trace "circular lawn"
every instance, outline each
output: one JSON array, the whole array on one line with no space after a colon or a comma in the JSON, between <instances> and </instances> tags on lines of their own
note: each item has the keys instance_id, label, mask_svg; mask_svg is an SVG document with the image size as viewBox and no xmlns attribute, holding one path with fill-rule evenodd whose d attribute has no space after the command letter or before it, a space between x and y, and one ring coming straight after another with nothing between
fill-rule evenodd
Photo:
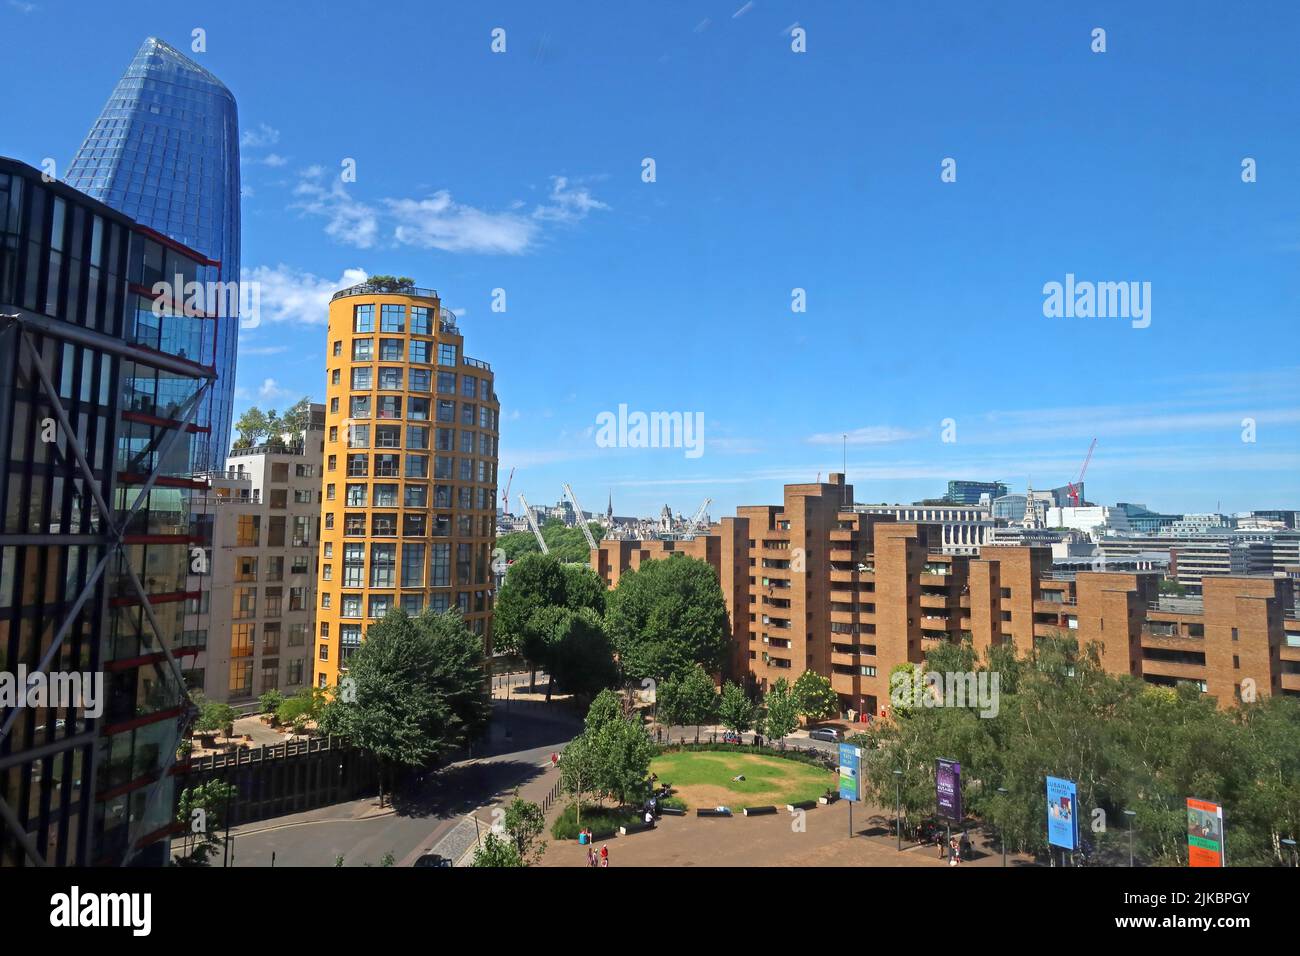
<instances>
[{"instance_id":1,"label":"circular lawn","mask_svg":"<svg viewBox=\"0 0 1300 956\"><path fill-rule=\"evenodd\" d=\"M691 809L726 805L737 811L743 806L782 805L817 799L835 785L836 774L801 762L753 753L710 751L677 751L654 758L649 769L658 776L660 783L671 784L675 795ZM743 774L744 780L732 779Z\"/></svg>"}]
</instances>

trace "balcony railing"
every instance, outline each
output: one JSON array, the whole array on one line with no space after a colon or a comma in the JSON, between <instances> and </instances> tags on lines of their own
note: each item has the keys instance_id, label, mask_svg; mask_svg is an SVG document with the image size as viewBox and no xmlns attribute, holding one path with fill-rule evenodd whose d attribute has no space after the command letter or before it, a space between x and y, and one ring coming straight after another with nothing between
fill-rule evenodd
<instances>
[{"instance_id":1,"label":"balcony railing","mask_svg":"<svg viewBox=\"0 0 1300 956\"><path fill-rule=\"evenodd\" d=\"M379 295L390 294L403 295L424 298L438 298L437 290L412 286L408 287L385 288L367 283L362 283L335 292L331 297L331 301L344 297L366 295Z\"/></svg>"}]
</instances>

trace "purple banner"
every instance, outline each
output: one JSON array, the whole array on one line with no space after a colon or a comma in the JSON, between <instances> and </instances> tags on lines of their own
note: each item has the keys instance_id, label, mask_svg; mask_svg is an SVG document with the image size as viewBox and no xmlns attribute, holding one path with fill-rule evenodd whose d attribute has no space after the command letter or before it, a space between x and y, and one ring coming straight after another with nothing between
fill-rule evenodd
<instances>
[{"instance_id":1,"label":"purple banner","mask_svg":"<svg viewBox=\"0 0 1300 956\"><path fill-rule=\"evenodd\" d=\"M963 819L962 796L961 790L960 765L957 761L941 758L936 760L936 790L937 812L940 817L958 822Z\"/></svg>"}]
</instances>

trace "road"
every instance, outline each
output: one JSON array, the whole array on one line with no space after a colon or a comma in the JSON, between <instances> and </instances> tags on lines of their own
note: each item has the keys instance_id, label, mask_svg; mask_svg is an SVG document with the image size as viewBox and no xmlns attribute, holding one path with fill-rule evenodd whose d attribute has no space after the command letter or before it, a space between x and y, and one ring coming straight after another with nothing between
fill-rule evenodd
<instances>
[{"instance_id":1,"label":"road","mask_svg":"<svg viewBox=\"0 0 1300 956\"><path fill-rule=\"evenodd\" d=\"M232 828L234 866L271 866L273 853L275 866L334 866L341 855L345 866L379 865L385 854L392 853L397 865L411 865L420 853L432 848L470 812L510 792L545 772L551 752L559 750L581 729L581 721L560 706L512 702L507 720L507 704L494 698L492 726L484 753L430 774L419 791L397 795L392 807L381 811L374 796ZM216 855L214 865L221 866L221 854Z\"/></svg>"}]
</instances>

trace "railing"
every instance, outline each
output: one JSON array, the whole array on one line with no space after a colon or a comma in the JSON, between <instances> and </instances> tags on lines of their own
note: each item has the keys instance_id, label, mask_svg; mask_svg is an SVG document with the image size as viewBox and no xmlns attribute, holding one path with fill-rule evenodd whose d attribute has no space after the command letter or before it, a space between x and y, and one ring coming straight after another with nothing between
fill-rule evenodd
<instances>
[{"instance_id":1,"label":"railing","mask_svg":"<svg viewBox=\"0 0 1300 956\"><path fill-rule=\"evenodd\" d=\"M543 814L547 813L550 809L557 802L561 795L562 787L562 781L558 778L552 788L542 800L541 807Z\"/></svg>"},{"instance_id":2,"label":"railing","mask_svg":"<svg viewBox=\"0 0 1300 956\"><path fill-rule=\"evenodd\" d=\"M491 367L490 363L467 356L463 356L463 363L471 367L490 371Z\"/></svg>"},{"instance_id":3,"label":"railing","mask_svg":"<svg viewBox=\"0 0 1300 956\"><path fill-rule=\"evenodd\" d=\"M389 294L402 295L425 298L438 298L437 290L412 286L387 288L365 283L361 283L335 292L331 297L331 301L344 297L360 295L380 295Z\"/></svg>"}]
</instances>

